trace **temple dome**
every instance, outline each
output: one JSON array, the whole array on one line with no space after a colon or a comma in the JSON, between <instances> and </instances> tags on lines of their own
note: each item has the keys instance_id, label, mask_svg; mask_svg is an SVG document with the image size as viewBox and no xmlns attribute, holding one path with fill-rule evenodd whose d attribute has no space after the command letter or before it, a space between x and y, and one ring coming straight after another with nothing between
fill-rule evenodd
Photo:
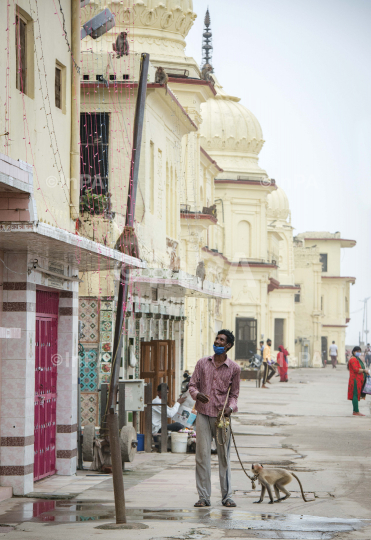
<instances>
[{"instance_id":1,"label":"temple dome","mask_svg":"<svg viewBox=\"0 0 371 540\"><path fill-rule=\"evenodd\" d=\"M278 187L278 188L269 194L267 198L268 205L268 209L267 213L269 217L277 219L287 220L290 214L290 208L288 199L286 194L282 188Z\"/></svg>"},{"instance_id":2,"label":"temple dome","mask_svg":"<svg viewBox=\"0 0 371 540\"><path fill-rule=\"evenodd\" d=\"M193 11L193 0L135 0L129 5L121 0L110 0L105 4L115 16L116 26L106 34L105 40L108 42L121 31L125 31L135 39L135 53L150 51L151 54L160 55L177 56L181 54L184 58L185 39L197 16ZM97 0L90 0L89 4L81 10L82 24L102 10L102 3Z\"/></svg>"},{"instance_id":3,"label":"temple dome","mask_svg":"<svg viewBox=\"0 0 371 540\"><path fill-rule=\"evenodd\" d=\"M264 143L262 129L257 119L252 112L240 103L240 98L226 94L222 87L218 82L213 73L213 77L216 81L215 88L217 94L214 99L210 99L201 105L202 123L200 128L201 136L201 145L217 162L220 167L225 171L224 176L229 178L235 175L249 174L262 176L268 176L258 165L258 156Z\"/></svg>"}]
</instances>

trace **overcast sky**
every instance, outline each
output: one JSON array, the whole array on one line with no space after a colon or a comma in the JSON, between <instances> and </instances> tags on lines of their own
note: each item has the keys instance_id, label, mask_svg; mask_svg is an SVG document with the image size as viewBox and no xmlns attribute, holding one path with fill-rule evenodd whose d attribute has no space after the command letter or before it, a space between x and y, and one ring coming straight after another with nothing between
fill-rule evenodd
<instances>
[{"instance_id":1,"label":"overcast sky","mask_svg":"<svg viewBox=\"0 0 371 540\"><path fill-rule=\"evenodd\" d=\"M343 250L341 275L357 277L356 285L351 287L351 320L347 332L347 343L358 343L358 336L362 326L362 300L371 294L371 101L371 0L228 0L192 0L198 17L187 38L187 54L201 61L202 34L204 14L209 4L213 35L213 64L219 81L228 93L242 97L241 102L256 115L262 127L265 144L260 155L260 164L288 194L295 233L313 230L336 232L340 230L343 238L356 239L356 248ZM371 322L371 299L369 310Z\"/></svg>"}]
</instances>

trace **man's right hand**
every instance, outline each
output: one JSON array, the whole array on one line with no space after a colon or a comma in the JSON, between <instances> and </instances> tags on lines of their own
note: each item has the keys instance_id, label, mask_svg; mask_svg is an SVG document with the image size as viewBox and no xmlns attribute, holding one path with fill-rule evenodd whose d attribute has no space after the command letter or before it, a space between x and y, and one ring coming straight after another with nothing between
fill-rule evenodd
<instances>
[{"instance_id":1,"label":"man's right hand","mask_svg":"<svg viewBox=\"0 0 371 540\"><path fill-rule=\"evenodd\" d=\"M187 399L187 397L181 397L176 401L180 404L183 404Z\"/></svg>"},{"instance_id":2,"label":"man's right hand","mask_svg":"<svg viewBox=\"0 0 371 540\"><path fill-rule=\"evenodd\" d=\"M198 393L196 399L200 401L200 402L205 404L209 402L210 400L209 396L206 395L201 393Z\"/></svg>"}]
</instances>

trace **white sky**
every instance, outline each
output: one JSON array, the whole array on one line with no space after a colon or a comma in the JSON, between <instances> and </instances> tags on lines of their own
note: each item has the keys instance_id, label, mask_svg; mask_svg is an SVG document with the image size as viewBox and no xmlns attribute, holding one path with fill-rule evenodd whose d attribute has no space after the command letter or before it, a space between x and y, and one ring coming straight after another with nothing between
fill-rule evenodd
<instances>
[{"instance_id":1,"label":"white sky","mask_svg":"<svg viewBox=\"0 0 371 540\"><path fill-rule=\"evenodd\" d=\"M219 81L228 93L242 97L241 102L256 115L262 127L266 142L260 155L260 164L288 194L295 233L313 230L336 232L341 231L342 237L357 240L356 248L343 250L341 275L356 276L357 282L351 289L351 313L363 308L360 301L371 294L371 183L371 100L371 0L208 0L192 0L198 17L187 38L187 53L201 63L203 20L208 5L210 10L213 35L213 65ZM358 336L362 326L362 310L352 314L347 333L347 343L358 343ZM371 299L369 311L371 320Z\"/></svg>"}]
</instances>

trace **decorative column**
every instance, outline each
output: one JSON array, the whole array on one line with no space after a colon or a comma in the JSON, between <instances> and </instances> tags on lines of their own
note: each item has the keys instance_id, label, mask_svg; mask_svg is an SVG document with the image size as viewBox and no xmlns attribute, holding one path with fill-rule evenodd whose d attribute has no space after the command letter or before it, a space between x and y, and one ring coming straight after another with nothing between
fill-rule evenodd
<instances>
[{"instance_id":1,"label":"decorative column","mask_svg":"<svg viewBox=\"0 0 371 540\"><path fill-rule=\"evenodd\" d=\"M76 473L77 449L77 417L78 411L77 392L79 361L78 352L78 283L75 282L71 284L72 291L61 291L59 298L58 341L58 366L57 389L57 426L56 449L56 467L58 475L71 475ZM75 270L73 274L79 272Z\"/></svg>"},{"instance_id":2,"label":"decorative column","mask_svg":"<svg viewBox=\"0 0 371 540\"><path fill-rule=\"evenodd\" d=\"M21 339L3 339L1 366L2 373L1 386L1 417L0 482L2 486L12 486L14 495L23 495L33 490L34 448L34 415L35 369L36 295L36 284L28 274L28 255L7 253L3 256L5 262L3 280L3 305L2 326L8 328L21 328Z\"/></svg>"}]
</instances>

